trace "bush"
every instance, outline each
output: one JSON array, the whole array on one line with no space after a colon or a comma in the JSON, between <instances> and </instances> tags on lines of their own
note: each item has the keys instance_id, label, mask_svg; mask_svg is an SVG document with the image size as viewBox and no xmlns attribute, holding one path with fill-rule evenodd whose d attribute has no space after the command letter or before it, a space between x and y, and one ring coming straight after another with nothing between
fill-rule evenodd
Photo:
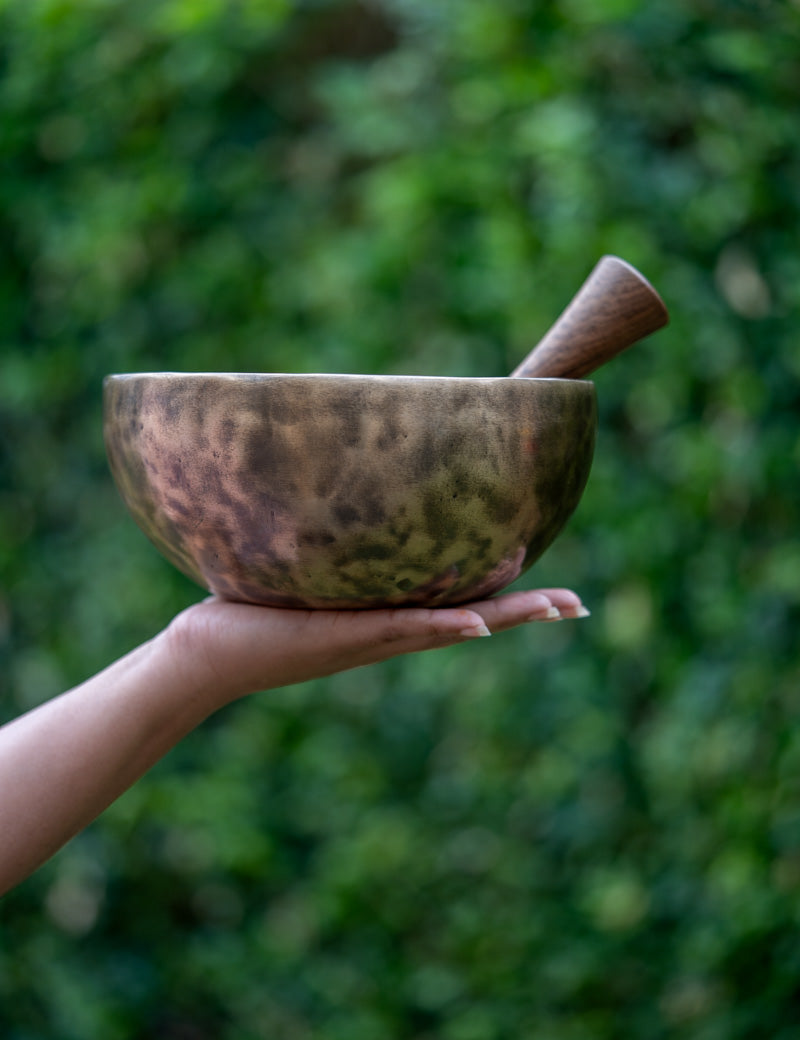
<instances>
[{"instance_id":1,"label":"bush","mask_svg":"<svg viewBox=\"0 0 800 1040\"><path fill-rule=\"evenodd\" d=\"M607 0L528 4L512 0L239 0L8 0L0 6L2 188L0 276L0 671L5 718L50 697L149 636L200 593L161 560L124 513L108 475L101 435L101 378L110 371L175 370L404 372L489 375L508 373L554 319L601 253L619 253L650 276L672 310L672 326L596 375L602 417L596 462L584 500L566 532L522 585L573 584L595 612L588 622L535 629L249 699L204 725L90 828L5 900L0 967L0 1023L8 1040L220 1040L405 1037L446 1040L795 1037L800 879L800 673L795 646L800 609L797 472L800 139L796 132L800 22L795 5Z\"/></svg>"}]
</instances>

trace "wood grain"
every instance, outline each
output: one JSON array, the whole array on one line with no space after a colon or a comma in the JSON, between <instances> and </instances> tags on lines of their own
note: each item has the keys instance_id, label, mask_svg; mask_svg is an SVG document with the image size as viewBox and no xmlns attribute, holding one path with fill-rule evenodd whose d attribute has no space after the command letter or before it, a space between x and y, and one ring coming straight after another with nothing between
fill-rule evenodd
<instances>
[{"instance_id":1,"label":"wood grain","mask_svg":"<svg viewBox=\"0 0 800 1040\"><path fill-rule=\"evenodd\" d=\"M667 309L660 296L645 278L631 265L615 256L603 256L576 295L544 338L510 375L514 377L535 378L583 378L639 340L667 324L669 317Z\"/></svg>"}]
</instances>

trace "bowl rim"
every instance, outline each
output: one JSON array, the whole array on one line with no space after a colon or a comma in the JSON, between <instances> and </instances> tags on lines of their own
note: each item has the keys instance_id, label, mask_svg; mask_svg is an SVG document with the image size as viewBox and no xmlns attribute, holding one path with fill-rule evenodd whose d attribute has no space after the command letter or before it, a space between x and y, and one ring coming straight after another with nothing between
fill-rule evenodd
<instances>
[{"instance_id":1,"label":"bowl rim","mask_svg":"<svg viewBox=\"0 0 800 1040\"><path fill-rule=\"evenodd\" d=\"M189 372L171 371L145 371L130 373L114 373L104 376L104 383L138 380L168 381L181 380L197 381L202 380L214 380L232 382L258 382L275 380L308 381L326 381L392 383L409 382L430 384L437 382L456 385L470 384L511 383L523 385L530 384L568 384L593 387L593 380L564 377L476 376L393 374L313 373L193 371Z\"/></svg>"}]
</instances>

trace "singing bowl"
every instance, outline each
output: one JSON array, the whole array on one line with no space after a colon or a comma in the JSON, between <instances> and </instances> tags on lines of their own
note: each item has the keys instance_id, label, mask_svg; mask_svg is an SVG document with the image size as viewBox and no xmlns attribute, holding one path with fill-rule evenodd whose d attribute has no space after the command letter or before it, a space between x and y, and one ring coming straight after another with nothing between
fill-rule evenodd
<instances>
[{"instance_id":1,"label":"singing bowl","mask_svg":"<svg viewBox=\"0 0 800 1040\"><path fill-rule=\"evenodd\" d=\"M507 378L167 373L109 376L104 388L105 436L110 466L125 503L143 530L170 561L204 588L228 599L287 607L354 608L414 604L455 604L491 595L512 582L550 546L578 504L591 467L597 421L594 385L583 377L669 319L663 302L644 276L618 257L603 257L549 332Z\"/></svg>"},{"instance_id":2,"label":"singing bowl","mask_svg":"<svg viewBox=\"0 0 800 1040\"><path fill-rule=\"evenodd\" d=\"M104 386L104 431L110 467L124 501L136 522L168 560L204 588L227 599L285 607L328 608L456 604L491 595L512 582L551 545L580 501L592 463L597 421L594 383L577 379L161 373L108 376Z\"/></svg>"}]
</instances>

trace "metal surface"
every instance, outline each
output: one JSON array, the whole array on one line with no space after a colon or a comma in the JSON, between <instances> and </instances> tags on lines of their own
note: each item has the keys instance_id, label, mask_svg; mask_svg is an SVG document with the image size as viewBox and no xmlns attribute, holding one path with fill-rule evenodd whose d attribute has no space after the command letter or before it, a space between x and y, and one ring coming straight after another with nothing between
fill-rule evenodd
<instances>
[{"instance_id":1,"label":"metal surface","mask_svg":"<svg viewBox=\"0 0 800 1040\"><path fill-rule=\"evenodd\" d=\"M472 379L390 376L160 374L108 376L104 390L106 446L112 471L123 498L137 523L167 558L200 585L226 598L265 604L311 608L458 603L489 595L509 584L549 546L577 506L591 467L597 419L594 384L570 379Z\"/></svg>"}]
</instances>

